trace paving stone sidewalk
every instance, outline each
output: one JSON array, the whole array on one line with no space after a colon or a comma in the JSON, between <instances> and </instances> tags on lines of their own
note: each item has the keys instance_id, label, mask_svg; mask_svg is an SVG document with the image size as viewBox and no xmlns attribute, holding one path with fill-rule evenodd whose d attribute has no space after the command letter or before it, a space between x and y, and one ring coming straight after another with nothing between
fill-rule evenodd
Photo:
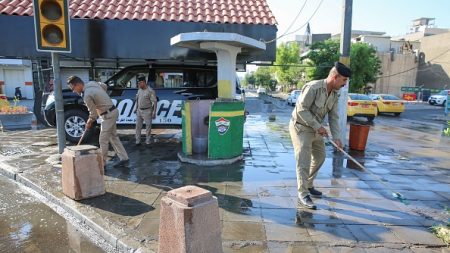
<instances>
[{"instance_id":1,"label":"paving stone sidewalk","mask_svg":"<svg viewBox=\"0 0 450 253\"><path fill-rule=\"evenodd\" d=\"M398 138L403 130L374 127L370 135L368 149L363 153L351 153L371 171L357 170L353 164L327 145L327 159L316 180L316 187L324 193L324 198L314 200L318 205L318 210L313 211L297 208L295 165L292 146L287 128L287 116L278 117L275 122L269 122L265 114L249 115L245 125L244 150L245 154L244 161L229 166L202 167L180 163L177 159L177 153L181 148L178 134L162 131L155 131L158 140L152 148L134 147L132 131L120 131L121 137L131 159L129 168L118 169L107 167L105 175L107 193L103 196L77 202L62 195L60 168L50 165L51 155L57 153L55 129L7 132L0 135L0 172L36 190L95 230L120 251L157 252L160 200L168 190L186 185L197 185L211 191L219 200L224 252L450 252L445 244L428 230L430 226L446 222L449 217L445 210L450 204L450 166L444 167L439 162L441 153L433 157L408 156L414 149L413 144L399 151L394 145L389 145L387 140ZM448 146L431 144L434 137L424 134L416 138L410 132L409 137L415 145L432 153L434 148L448 155ZM406 198L401 201L393 197L392 192L400 192Z\"/></svg>"}]
</instances>

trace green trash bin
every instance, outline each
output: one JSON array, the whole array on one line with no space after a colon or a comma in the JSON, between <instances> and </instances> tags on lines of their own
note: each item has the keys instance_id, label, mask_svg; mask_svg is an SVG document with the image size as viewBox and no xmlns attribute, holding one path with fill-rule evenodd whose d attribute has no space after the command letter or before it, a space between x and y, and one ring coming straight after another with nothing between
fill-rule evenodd
<instances>
[{"instance_id":1,"label":"green trash bin","mask_svg":"<svg viewBox=\"0 0 450 253\"><path fill-rule=\"evenodd\" d=\"M209 119L208 154L208 158L215 159L224 159L236 157L242 155L243 151L243 133L245 117L244 103L240 101L236 102L219 102L217 101L211 104Z\"/></svg>"}]
</instances>

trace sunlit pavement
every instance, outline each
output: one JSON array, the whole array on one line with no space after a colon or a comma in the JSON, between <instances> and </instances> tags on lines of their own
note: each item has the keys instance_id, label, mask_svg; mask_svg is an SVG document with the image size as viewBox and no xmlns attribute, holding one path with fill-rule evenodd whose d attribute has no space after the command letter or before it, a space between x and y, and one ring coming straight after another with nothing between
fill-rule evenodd
<instances>
[{"instance_id":1,"label":"sunlit pavement","mask_svg":"<svg viewBox=\"0 0 450 253\"><path fill-rule=\"evenodd\" d=\"M294 154L287 127L291 108L274 108L275 122L268 121L268 113L260 113L260 99L250 96L247 101L251 114L247 117L244 136L244 161L230 166L202 167L179 163L176 153L181 149L178 132L155 130L157 141L152 148L135 147L131 130L121 130L121 137L131 159L129 168L115 169L108 166L105 175L107 193L103 196L78 202L70 200L62 194L59 168L50 166L46 159L57 150L54 129L7 132L1 135L0 166L3 173L44 194L53 202L72 212L77 217L93 227L119 249L136 249L157 250L160 200L168 190L182 186L194 184L210 190L219 200L224 252L448 252L445 244L427 229L433 224L444 224L450 218L444 209L450 205L450 147L449 140L432 131L423 131L378 123L371 128L366 152L350 152L369 170L361 171L327 144L327 159L315 182L315 187L325 193L323 198L314 200L319 210L311 211L297 207L297 196ZM399 192L405 199L394 198L393 192Z\"/></svg>"}]
</instances>

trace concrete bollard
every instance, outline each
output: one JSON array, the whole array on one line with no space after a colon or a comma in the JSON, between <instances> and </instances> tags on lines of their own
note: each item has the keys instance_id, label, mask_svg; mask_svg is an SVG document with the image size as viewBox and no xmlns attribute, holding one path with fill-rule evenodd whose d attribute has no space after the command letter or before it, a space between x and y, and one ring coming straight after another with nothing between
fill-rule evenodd
<instances>
[{"instance_id":1,"label":"concrete bollard","mask_svg":"<svg viewBox=\"0 0 450 253\"><path fill-rule=\"evenodd\" d=\"M159 234L159 253L222 253L221 226L217 199L212 196L211 192L196 186L187 186L169 191L166 196L162 198L161 203Z\"/></svg>"},{"instance_id":2,"label":"concrete bollard","mask_svg":"<svg viewBox=\"0 0 450 253\"><path fill-rule=\"evenodd\" d=\"M72 146L65 148L65 149L62 155L62 188L65 195L75 200L80 200L105 194L105 192L103 160L100 151L97 147L89 145L80 145L78 146Z\"/></svg>"}]
</instances>

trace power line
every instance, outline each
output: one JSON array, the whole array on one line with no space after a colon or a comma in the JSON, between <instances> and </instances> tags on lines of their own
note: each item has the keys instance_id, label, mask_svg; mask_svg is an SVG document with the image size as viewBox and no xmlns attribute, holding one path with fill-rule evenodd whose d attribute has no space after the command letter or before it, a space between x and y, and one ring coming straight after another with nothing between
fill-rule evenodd
<instances>
[{"instance_id":1,"label":"power line","mask_svg":"<svg viewBox=\"0 0 450 253\"><path fill-rule=\"evenodd\" d=\"M307 21L306 23L305 23L300 27L293 31L289 33L285 34L285 36L288 35L298 32L299 30L306 26L315 15L319 9L321 5L323 2L323 0L321 0L321 1L311 16Z\"/></svg>"},{"instance_id":2,"label":"power line","mask_svg":"<svg viewBox=\"0 0 450 253\"><path fill-rule=\"evenodd\" d=\"M278 37L269 41L265 42L267 44L271 43L285 36L286 33L288 32L295 22L300 15L303 10L305 6L308 1L309 0L306 0L301 8L294 19L284 33Z\"/></svg>"},{"instance_id":3,"label":"power line","mask_svg":"<svg viewBox=\"0 0 450 253\"><path fill-rule=\"evenodd\" d=\"M277 38L274 39L269 41L265 42L267 44L271 43L279 39L288 35L290 35L297 32L301 29L306 26L315 15L323 2L323 0L321 0L321 1L313 13L307 21L306 23L305 23L301 26L295 30L291 32L287 33L288 30L282 35Z\"/></svg>"},{"instance_id":4,"label":"power line","mask_svg":"<svg viewBox=\"0 0 450 253\"><path fill-rule=\"evenodd\" d=\"M286 30L281 36L284 36L292 27L300 15L305 6L308 1L309 0L306 0L302 6L300 10L297 14L296 16L289 26Z\"/></svg>"}]
</instances>

